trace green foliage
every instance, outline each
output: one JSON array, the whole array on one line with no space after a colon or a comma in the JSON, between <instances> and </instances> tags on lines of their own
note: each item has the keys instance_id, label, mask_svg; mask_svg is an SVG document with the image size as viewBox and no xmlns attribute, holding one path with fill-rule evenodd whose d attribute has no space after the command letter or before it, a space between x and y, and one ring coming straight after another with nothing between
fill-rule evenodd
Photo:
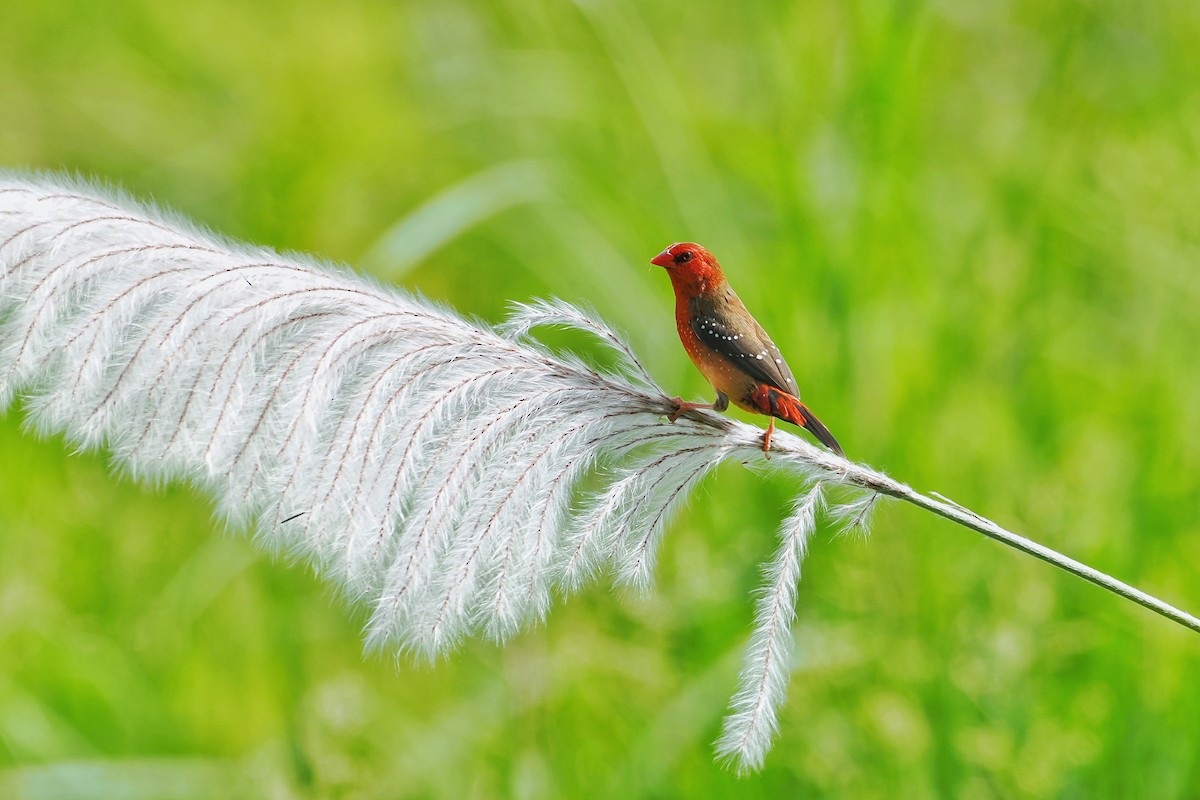
<instances>
[{"instance_id":1,"label":"green foliage","mask_svg":"<svg viewBox=\"0 0 1200 800\"><path fill-rule=\"evenodd\" d=\"M492 320L512 301L551 294L590 305L628 334L662 384L694 397L708 392L675 340L667 280L645 262L669 242L692 238L708 246L791 361L807 400L853 456L949 497L1194 612L1200 607L1200 313L1200 6L1187 2L690 4L604 0L122 3L10 1L0 23L0 162L107 177L233 237L343 260ZM52 797L407 797L932 796L1183 797L1200 792L1200 641L1160 618L925 514L889 506L868 543L823 537L813 546L799 595L798 661L776 748L761 775L738 780L710 761L749 627L759 564L770 554L791 487L736 469L722 469L672 527L651 597L614 596L598 585L504 648L476 643L434 669L361 656L361 616L302 569L262 555L248 539L217 529L205 499L174 485L156 492L109 475L103 459L21 434L17 410L0 422L0 796Z\"/></svg>"}]
</instances>

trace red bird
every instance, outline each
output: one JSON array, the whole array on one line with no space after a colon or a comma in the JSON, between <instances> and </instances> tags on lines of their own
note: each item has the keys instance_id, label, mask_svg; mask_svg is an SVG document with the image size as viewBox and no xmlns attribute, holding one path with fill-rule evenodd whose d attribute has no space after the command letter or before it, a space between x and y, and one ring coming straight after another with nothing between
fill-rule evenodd
<instances>
[{"instance_id":1,"label":"red bird","mask_svg":"<svg viewBox=\"0 0 1200 800\"><path fill-rule=\"evenodd\" d=\"M769 451L776 417L807 429L823 444L839 455L845 455L836 439L800 400L794 376L774 343L745 307L725 278L718 262L708 250L694 242L672 244L650 262L665 268L672 282L676 298L676 324L683 346L696 366L717 391L713 404L688 403L674 397L676 410L670 417L672 422L685 411L698 408L725 411L730 401L745 410L770 416L770 423L764 435L763 451Z\"/></svg>"}]
</instances>

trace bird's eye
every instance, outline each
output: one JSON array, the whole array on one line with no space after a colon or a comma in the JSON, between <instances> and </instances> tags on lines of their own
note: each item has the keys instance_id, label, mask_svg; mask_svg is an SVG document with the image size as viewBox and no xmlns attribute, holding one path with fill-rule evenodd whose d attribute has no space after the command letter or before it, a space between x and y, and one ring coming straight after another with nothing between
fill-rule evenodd
<instances>
[{"instance_id":1,"label":"bird's eye","mask_svg":"<svg viewBox=\"0 0 1200 800\"><path fill-rule=\"evenodd\" d=\"M677 264L683 264L692 260L694 253L690 250L686 250L676 255L675 255L673 260Z\"/></svg>"}]
</instances>

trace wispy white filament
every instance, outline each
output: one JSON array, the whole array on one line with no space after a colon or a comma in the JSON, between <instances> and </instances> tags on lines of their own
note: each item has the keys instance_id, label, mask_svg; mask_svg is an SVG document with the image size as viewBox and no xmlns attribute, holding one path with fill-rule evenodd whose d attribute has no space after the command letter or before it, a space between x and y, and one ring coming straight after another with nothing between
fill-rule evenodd
<instances>
[{"instance_id":1,"label":"wispy white filament","mask_svg":"<svg viewBox=\"0 0 1200 800\"><path fill-rule=\"evenodd\" d=\"M186 479L208 488L226 518L255 527L264 545L302 557L371 609L368 644L435 657L473 633L501 640L546 614L553 590L569 592L602 572L635 586L648 586L665 523L693 486L726 457L763 465L760 428L697 410L670 424L664 418L673 406L619 335L575 308L558 302L521 306L499 331L464 319L443 308L330 265L231 244L130 200L57 178L0 175L0 411L21 392L32 424L44 431L61 431L84 448L107 447L134 476L155 481ZM822 493L813 487L787 524L760 607L743 680L719 747L743 769L758 767L768 747L787 678L786 655L800 560ZM833 513L862 529L879 493L902 499L1071 572L1199 631L1199 619L951 503L935 499L779 430L773 440L770 465L812 481L847 484L868 491ZM605 373L566 355L548 352L527 337L532 328L565 325L594 334L614 352L616 368Z\"/></svg>"},{"instance_id":2,"label":"wispy white filament","mask_svg":"<svg viewBox=\"0 0 1200 800\"><path fill-rule=\"evenodd\" d=\"M716 744L717 755L733 762L740 773L760 768L777 730L777 709L784 699L789 678L796 593L808 540L816 527L816 519L823 500L822 484L817 482L798 504L794 512L782 525L780 544L774 557L764 568L766 584L757 603L755 628L752 634L738 690L732 701L732 712L725 718L721 735Z\"/></svg>"}]
</instances>

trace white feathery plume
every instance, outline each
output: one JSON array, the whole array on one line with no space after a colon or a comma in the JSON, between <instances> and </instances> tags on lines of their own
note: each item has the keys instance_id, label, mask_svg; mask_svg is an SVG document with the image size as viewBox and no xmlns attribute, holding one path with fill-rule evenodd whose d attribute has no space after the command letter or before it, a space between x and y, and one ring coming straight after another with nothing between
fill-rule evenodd
<instances>
[{"instance_id":1,"label":"white feathery plume","mask_svg":"<svg viewBox=\"0 0 1200 800\"><path fill-rule=\"evenodd\" d=\"M227 242L127 198L54 176L0 175L0 411L22 392L31 423L41 431L62 431L82 448L108 447L118 465L144 481L189 480L208 488L226 518L255 528L263 545L301 557L371 610L367 645L436 658L472 634L502 640L548 612L553 590L569 592L607 571L621 583L648 587L665 524L693 486L725 458L763 465L762 429L708 412L690 411L673 424L663 419L674 407L620 336L579 309L554 301L522 306L497 330L341 268ZM759 766L768 746L786 681L786 650L799 563L822 493L814 486L788 522L763 598L743 680L719 748L743 769ZM1056 565L1198 631L1200 620L943 499L934 499L780 430L774 435L770 465L814 482L849 485L861 497L830 511L862 529L879 495L900 498ZM527 338L532 328L549 325L577 328L599 337L617 360L614 371L602 371Z\"/></svg>"},{"instance_id":2,"label":"white feathery plume","mask_svg":"<svg viewBox=\"0 0 1200 800\"><path fill-rule=\"evenodd\" d=\"M869 531L873 514L883 496L877 492L868 492L844 503L833 506L830 510L831 521L835 523L838 535L847 536L859 535L865 538Z\"/></svg>"},{"instance_id":3,"label":"white feathery plume","mask_svg":"<svg viewBox=\"0 0 1200 800\"><path fill-rule=\"evenodd\" d=\"M732 761L739 773L760 768L777 730L777 709L785 697L790 670L795 599L808 540L815 529L817 514L823 502L822 484L817 481L799 502L793 514L783 523L780 534L781 542L773 559L764 566L766 582L757 604L755 626L740 677L740 687L732 702L732 712L725 718L721 735L716 744L717 756Z\"/></svg>"},{"instance_id":4,"label":"white feathery plume","mask_svg":"<svg viewBox=\"0 0 1200 800\"><path fill-rule=\"evenodd\" d=\"M697 412L668 425L662 418L671 404L621 337L577 308L553 301L520 306L498 331L349 272L264 250L236 247L122 197L112 201L88 187L52 178L11 177L0 183L0 293L4 315L0 336L0 401L23 391L33 423L45 431L63 431L83 448L107 447L134 476L150 480L189 479L210 488L224 517L256 527L265 545L306 558L353 596L372 606L367 643L435 657L475 632L501 639L545 614L556 586L572 589L605 568L638 587L649 585L658 543L670 515L697 481L730 453L757 458L758 429ZM596 335L616 356L615 372L605 374L570 356L552 353L527 337L534 327L569 326ZM580 479L589 474L612 475L602 490L581 498Z\"/></svg>"}]
</instances>

